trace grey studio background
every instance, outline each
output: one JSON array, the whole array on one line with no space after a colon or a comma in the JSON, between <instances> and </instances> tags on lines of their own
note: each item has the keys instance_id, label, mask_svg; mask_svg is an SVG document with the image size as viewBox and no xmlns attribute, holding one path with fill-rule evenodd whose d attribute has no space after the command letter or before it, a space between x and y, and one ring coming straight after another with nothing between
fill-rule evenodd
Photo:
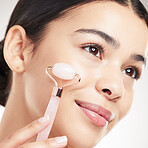
<instances>
[{"instance_id":1,"label":"grey studio background","mask_svg":"<svg viewBox=\"0 0 148 148\"><path fill-rule=\"evenodd\" d=\"M134 102L132 107L128 115L121 121L120 122L95 148L110 148L108 147L115 148L148 148L148 114L147 116L148 110L148 93L147 95L148 89L148 65L145 70L145 72L142 79L137 82L136 81L135 89L135 93ZM14 7L18 0L0 0L0 40L3 38L4 34L9 18L10 15ZM4 108L0 107L0 120L2 115L3 114ZM142 0L142 1L148 9L148 0Z\"/></svg>"}]
</instances>

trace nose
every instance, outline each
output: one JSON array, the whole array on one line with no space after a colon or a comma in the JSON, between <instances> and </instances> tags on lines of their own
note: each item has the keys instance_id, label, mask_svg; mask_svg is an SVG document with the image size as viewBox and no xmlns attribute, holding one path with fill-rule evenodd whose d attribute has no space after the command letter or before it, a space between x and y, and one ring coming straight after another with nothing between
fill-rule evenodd
<instances>
[{"instance_id":1,"label":"nose","mask_svg":"<svg viewBox=\"0 0 148 148\"><path fill-rule=\"evenodd\" d=\"M124 94L125 90L122 78L119 76L116 75L114 76L107 75L109 76L102 75L104 76L100 78L96 81L96 85L95 86L97 91L101 94L106 98L109 100L113 101L117 101L122 98L122 97Z\"/></svg>"}]
</instances>

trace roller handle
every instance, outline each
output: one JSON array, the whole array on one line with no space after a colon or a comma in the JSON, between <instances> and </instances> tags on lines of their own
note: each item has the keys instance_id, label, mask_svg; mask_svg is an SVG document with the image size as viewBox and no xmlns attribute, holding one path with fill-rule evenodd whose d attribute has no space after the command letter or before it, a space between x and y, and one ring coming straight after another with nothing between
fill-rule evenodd
<instances>
[{"instance_id":1,"label":"roller handle","mask_svg":"<svg viewBox=\"0 0 148 148\"><path fill-rule=\"evenodd\" d=\"M48 127L38 134L36 141L40 141L48 139L49 134L51 130L53 124L57 111L59 105L60 99L58 96L51 96L51 98L48 105L46 110L44 116L49 116L50 122L50 123Z\"/></svg>"}]
</instances>

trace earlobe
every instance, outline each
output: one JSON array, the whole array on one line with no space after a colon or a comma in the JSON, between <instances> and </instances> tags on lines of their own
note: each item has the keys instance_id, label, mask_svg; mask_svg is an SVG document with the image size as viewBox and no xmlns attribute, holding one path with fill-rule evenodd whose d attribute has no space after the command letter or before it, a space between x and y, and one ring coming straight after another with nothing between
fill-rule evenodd
<instances>
[{"instance_id":1,"label":"earlobe","mask_svg":"<svg viewBox=\"0 0 148 148\"><path fill-rule=\"evenodd\" d=\"M8 65L12 71L16 72L21 73L25 71L24 60L25 56L24 58L24 54L26 46L26 45L28 42L28 41L25 30L20 26L18 25L16 25L11 28L10 29L7 34L5 41L4 48L4 57Z\"/></svg>"}]
</instances>

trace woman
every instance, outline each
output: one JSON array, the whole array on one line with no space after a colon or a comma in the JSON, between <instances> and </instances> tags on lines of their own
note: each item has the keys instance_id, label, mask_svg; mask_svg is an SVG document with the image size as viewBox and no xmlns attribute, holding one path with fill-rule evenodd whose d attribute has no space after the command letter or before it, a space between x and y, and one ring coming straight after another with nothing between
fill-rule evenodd
<instances>
[{"instance_id":1,"label":"woman","mask_svg":"<svg viewBox=\"0 0 148 148\"><path fill-rule=\"evenodd\" d=\"M56 0L34 1L20 0L17 5L11 17L6 33L5 38L1 43L1 54L4 53L4 59L1 58L1 75L6 78L0 78L3 85L0 96L2 105L6 104L4 115L2 119L0 130L0 147L26 147L30 148L41 147L51 147L56 148L60 147L75 148L92 148L126 115L132 104L133 92L133 86L136 80L140 78L144 66L146 62L146 48L148 36L148 17L147 12L141 3L136 0L129 1L125 0L115 1L88 0L70 1ZM48 139L40 142L35 142L36 138L36 134L45 129L51 121L47 117L39 118L43 116L53 88L53 83L45 73L45 69L49 66L58 63L67 63L73 66L76 71L81 77L81 81L79 84L67 87L64 90L54 124ZM100 108L100 105L102 110L106 112L105 116L106 124L98 122L98 116L94 112L94 108ZM85 111L81 111L82 106Z\"/></svg>"}]
</instances>

